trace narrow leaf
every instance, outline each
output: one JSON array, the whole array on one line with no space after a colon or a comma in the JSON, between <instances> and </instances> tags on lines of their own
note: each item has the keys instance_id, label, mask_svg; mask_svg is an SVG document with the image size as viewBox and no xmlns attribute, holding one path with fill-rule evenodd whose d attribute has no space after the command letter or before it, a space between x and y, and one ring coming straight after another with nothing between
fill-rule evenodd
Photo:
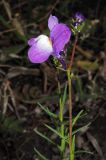
<instances>
[{"instance_id":1,"label":"narrow leaf","mask_svg":"<svg viewBox=\"0 0 106 160\"><path fill-rule=\"evenodd\" d=\"M81 116L83 112L83 110L81 110L73 120L73 127L75 125L78 120Z\"/></svg>"},{"instance_id":2,"label":"narrow leaf","mask_svg":"<svg viewBox=\"0 0 106 160\"><path fill-rule=\"evenodd\" d=\"M43 107L43 104L42 106L39 102L37 103L41 108L41 109L45 111L50 117L57 118L57 115L51 112L47 107Z\"/></svg>"},{"instance_id":3,"label":"narrow leaf","mask_svg":"<svg viewBox=\"0 0 106 160\"><path fill-rule=\"evenodd\" d=\"M49 160L41 154L35 147L34 150L37 154L42 160Z\"/></svg>"},{"instance_id":4,"label":"narrow leaf","mask_svg":"<svg viewBox=\"0 0 106 160\"><path fill-rule=\"evenodd\" d=\"M64 93L62 99L62 106L66 105L65 104L66 99L67 95L67 83L65 86Z\"/></svg>"},{"instance_id":5,"label":"narrow leaf","mask_svg":"<svg viewBox=\"0 0 106 160\"><path fill-rule=\"evenodd\" d=\"M87 131L91 123L88 123L88 124L84 126L79 128L72 132L74 133L72 133L73 135L76 134L78 132L83 132L83 133Z\"/></svg>"},{"instance_id":6,"label":"narrow leaf","mask_svg":"<svg viewBox=\"0 0 106 160\"><path fill-rule=\"evenodd\" d=\"M61 138L66 139L66 137L64 137L56 130L46 124L44 125L50 130Z\"/></svg>"},{"instance_id":7,"label":"narrow leaf","mask_svg":"<svg viewBox=\"0 0 106 160\"><path fill-rule=\"evenodd\" d=\"M40 132L35 128L34 131L40 136L47 141L52 144L55 144L53 141L46 136Z\"/></svg>"}]
</instances>

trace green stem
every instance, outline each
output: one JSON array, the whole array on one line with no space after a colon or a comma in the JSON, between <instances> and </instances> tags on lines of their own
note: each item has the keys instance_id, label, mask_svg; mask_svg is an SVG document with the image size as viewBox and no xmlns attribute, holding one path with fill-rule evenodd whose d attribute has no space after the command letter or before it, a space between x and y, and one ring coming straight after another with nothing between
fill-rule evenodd
<instances>
[{"instance_id":1,"label":"green stem","mask_svg":"<svg viewBox=\"0 0 106 160\"><path fill-rule=\"evenodd\" d=\"M70 71L68 68L67 72L68 84L68 88L69 102L69 144L70 156L70 160L73 160L71 159L72 149L72 99L71 88L71 86L72 88L71 83Z\"/></svg>"},{"instance_id":2,"label":"green stem","mask_svg":"<svg viewBox=\"0 0 106 160\"><path fill-rule=\"evenodd\" d=\"M60 82L58 79L58 91L60 95L59 102L59 106L60 108L59 113L60 127L60 132L62 136L63 138L64 136L64 130L63 117L63 112L64 108L63 110L64 107L62 103L61 90ZM62 137L61 139L61 143L60 147L61 151L61 159L63 157L65 145L65 141ZM59 74L59 69L58 71L58 76Z\"/></svg>"}]
</instances>

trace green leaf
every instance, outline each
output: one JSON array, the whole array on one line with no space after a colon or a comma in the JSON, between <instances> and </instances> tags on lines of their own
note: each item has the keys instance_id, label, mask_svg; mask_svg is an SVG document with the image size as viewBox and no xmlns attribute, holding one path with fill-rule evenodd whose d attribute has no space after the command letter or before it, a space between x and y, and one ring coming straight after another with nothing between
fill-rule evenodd
<instances>
[{"instance_id":1,"label":"green leaf","mask_svg":"<svg viewBox=\"0 0 106 160\"><path fill-rule=\"evenodd\" d=\"M47 107L43 107L43 104L42 106L39 102L37 103L41 108L41 109L45 111L50 117L57 118L57 115L51 112Z\"/></svg>"},{"instance_id":2,"label":"green leaf","mask_svg":"<svg viewBox=\"0 0 106 160\"><path fill-rule=\"evenodd\" d=\"M73 135L76 134L78 132L85 132L89 127L91 123L88 123L88 124L84 126L79 128L72 132L74 133L72 133Z\"/></svg>"},{"instance_id":3,"label":"green leaf","mask_svg":"<svg viewBox=\"0 0 106 160\"><path fill-rule=\"evenodd\" d=\"M66 101L67 93L67 83L65 86L64 93L62 99L62 106L64 106Z\"/></svg>"},{"instance_id":4,"label":"green leaf","mask_svg":"<svg viewBox=\"0 0 106 160\"><path fill-rule=\"evenodd\" d=\"M61 134L59 132L48 125L46 124L44 124L47 128L60 137L62 137L63 138Z\"/></svg>"},{"instance_id":5,"label":"green leaf","mask_svg":"<svg viewBox=\"0 0 106 160\"><path fill-rule=\"evenodd\" d=\"M42 160L49 160L44 156L43 156L35 147L34 150L40 158Z\"/></svg>"},{"instance_id":6,"label":"green leaf","mask_svg":"<svg viewBox=\"0 0 106 160\"><path fill-rule=\"evenodd\" d=\"M81 110L77 115L74 119L73 117L73 127L75 125L78 120L79 119L80 119L83 112L83 110Z\"/></svg>"},{"instance_id":7,"label":"green leaf","mask_svg":"<svg viewBox=\"0 0 106 160\"><path fill-rule=\"evenodd\" d=\"M40 136L47 141L52 144L55 144L56 145L53 141L46 136L40 132L35 128L34 131Z\"/></svg>"},{"instance_id":8,"label":"green leaf","mask_svg":"<svg viewBox=\"0 0 106 160\"><path fill-rule=\"evenodd\" d=\"M61 138L65 139L65 141L67 137L63 137L59 132L46 124L44 125L50 130Z\"/></svg>"}]
</instances>

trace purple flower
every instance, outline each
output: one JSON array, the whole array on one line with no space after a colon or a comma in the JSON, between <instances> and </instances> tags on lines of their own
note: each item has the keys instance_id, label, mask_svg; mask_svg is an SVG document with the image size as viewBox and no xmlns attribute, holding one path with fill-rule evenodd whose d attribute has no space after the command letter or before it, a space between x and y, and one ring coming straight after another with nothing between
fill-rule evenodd
<instances>
[{"instance_id":1,"label":"purple flower","mask_svg":"<svg viewBox=\"0 0 106 160\"><path fill-rule=\"evenodd\" d=\"M35 38L30 38L32 39L28 40L28 45L29 43L30 49L28 51L28 56L29 60L33 63L41 63L47 60L49 57L51 55L59 59L61 59L61 56L60 52L64 50L65 45L69 42L71 34L71 32L69 28L64 24L63 23L59 23L57 17L50 15L49 19L48 20L48 25L50 32L50 37L49 37L45 35L41 35Z\"/></svg>"}]
</instances>

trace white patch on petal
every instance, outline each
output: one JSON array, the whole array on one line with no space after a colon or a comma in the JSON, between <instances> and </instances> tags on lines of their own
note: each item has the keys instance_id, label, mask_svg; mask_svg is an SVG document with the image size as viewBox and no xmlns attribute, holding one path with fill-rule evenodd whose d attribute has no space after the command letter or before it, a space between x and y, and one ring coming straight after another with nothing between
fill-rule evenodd
<instances>
[{"instance_id":1,"label":"white patch on petal","mask_svg":"<svg viewBox=\"0 0 106 160\"><path fill-rule=\"evenodd\" d=\"M37 47L39 48L40 47L44 50L46 50L50 52L51 54L53 52L52 43L50 39L48 39L50 38L45 35L41 35L37 37Z\"/></svg>"}]
</instances>

